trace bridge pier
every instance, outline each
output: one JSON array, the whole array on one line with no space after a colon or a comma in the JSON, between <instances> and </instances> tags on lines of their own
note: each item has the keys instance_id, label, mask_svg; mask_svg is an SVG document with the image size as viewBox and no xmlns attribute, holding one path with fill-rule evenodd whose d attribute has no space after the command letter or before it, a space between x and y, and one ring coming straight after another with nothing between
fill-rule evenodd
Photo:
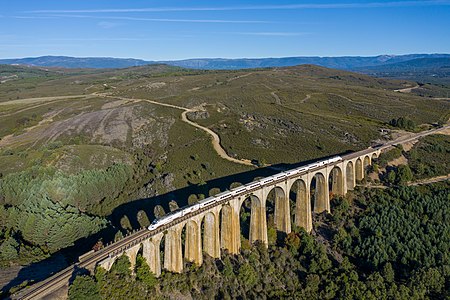
<instances>
[{"instance_id":1,"label":"bridge pier","mask_svg":"<svg viewBox=\"0 0 450 300\"><path fill-rule=\"evenodd\" d=\"M311 202L309 189L309 185L306 184L304 178L297 180L296 195L296 206L295 217L294 221L297 226L302 227L308 232L311 232L312 228L312 219Z\"/></svg>"},{"instance_id":2,"label":"bridge pier","mask_svg":"<svg viewBox=\"0 0 450 300\"><path fill-rule=\"evenodd\" d=\"M239 218L240 206L239 199L233 199L228 202L230 203L222 205L221 236L221 246L228 251L233 254L238 254L240 250L240 222Z\"/></svg>"},{"instance_id":3,"label":"bridge pier","mask_svg":"<svg viewBox=\"0 0 450 300\"><path fill-rule=\"evenodd\" d=\"M203 260L202 254L201 231L201 221L189 220L186 224L185 250L185 257L186 261L193 262L197 265L201 265Z\"/></svg>"},{"instance_id":4,"label":"bridge pier","mask_svg":"<svg viewBox=\"0 0 450 300\"><path fill-rule=\"evenodd\" d=\"M220 211L217 207L213 211L207 212L204 216L204 229L203 244L204 252L210 256L214 258L220 258L220 228L219 219Z\"/></svg>"},{"instance_id":5,"label":"bridge pier","mask_svg":"<svg viewBox=\"0 0 450 300\"><path fill-rule=\"evenodd\" d=\"M115 261L116 257L110 256L112 257L108 257L99 262L97 265L101 267L107 271L111 271L110 270Z\"/></svg>"},{"instance_id":6,"label":"bridge pier","mask_svg":"<svg viewBox=\"0 0 450 300\"><path fill-rule=\"evenodd\" d=\"M181 223L174 226L168 229L165 238L164 263L164 268L171 272L177 273L181 273L183 269L183 260L182 249L181 232L183 228L184 224L185 223Z\"/></svg>"},{"instance_id":7,"label":"bridge pier","mask_svg":"<svg viewBox=\"0 0 450 300\"><path fill-rule=\"evenodd\" d=\"M311 174L309 179L310 185L314 176L316 179L316 185L314 195L314 213L321 213L324 211L330 212L329 188L328 178L327 173L325 167L325 175L318 171Z\"/></svg>"},{"instance_id":8,"label":"bridge pier","mask_svg":"<svg viewBox=\"0 0 450 300\"><path fill-rule=\"evenodd\" d=\"M127 255L129 259L131 264L130 267L132 273L134 273L135 269L137 255L138 251L139 253L140 247L142 245L138 244L134 246L125 250L125 254Z\"/></svg>"},{"instance_id":9,"label":"bridge pier","mask_svg":"<svg viewBox=\"0 0 450 300\"><path fill-rule=\"evenodd\" d=\"M267 230L266 211L266 207L264 199L265 194L263 190L259 191L250 196L251 204L251 211L249 233L249 241L252 243L259 241L263 242L267 247L268 243Z\"/></svg>"},{"instance_id":10,"label":"bridge pier","mask_svg":"<svg viewBox=\"0 0 450 300\"><path fill-rule=\"evenodd\" d=\"M355 177L357 181L361 181L364 177L364 170L361 158L357 158L355 162Z\"/></svg>"},{"instance_id":11,"label":"bridge pier","mask_svg":"<svg viewBox=\"0 0 450 300\"><path fill-rule=\"evenodd\" d=\"M291 232L291 220L290 211L289 192L287 182L280 184L280 186L275 187L275 201L274 220L275 228L279 231L287 233L287 234Z\"/></svg>"},{"instance_id":12,"label":"bridge pier","mask_svg":"<svg viewBox=\"0 0 450 300\"><path fill-rule=\"evenodd\" d=\"M156 235L147 240L143 241L143 256L149 266L151 271L155 274L156 277L159 277L161 274L161 267L160 246L161 240L163 236L163 233L160 233Z\"/></svg>"},{"instance_id":13,"label":"bridge pier","mask_svg":"<svg viewBox=\"0 0 450 300\"><path fill-rule=\"evenodd\" d=\"M352 161L347 161L343 163L346 164L344 167L345 172L346 192L349 190L353 190L356 185L355 174L355 169L354 162Z\"/></svg>"}]
</instances>

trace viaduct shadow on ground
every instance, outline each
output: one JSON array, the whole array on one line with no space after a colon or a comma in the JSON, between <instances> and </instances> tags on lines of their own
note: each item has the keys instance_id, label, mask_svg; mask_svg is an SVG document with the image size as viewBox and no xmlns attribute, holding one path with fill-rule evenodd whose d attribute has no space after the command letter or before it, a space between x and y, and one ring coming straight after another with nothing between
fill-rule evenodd
<instances>
[{"instance_id":1,"label":"viaduct shadow on ground","mask_svg":"<svg viewBox=\"0 0 450 300\"><path fill-rule=\"evenodd\" d=\"M0 299L6 298L7 294L10 289L27 281L30 283L41 281L60 271L68 266L77 262L79 257L92 249L96 242L101 239L105 244L114 241L115 234L120 230L125 233L120 226L120 221L123 216L127 216L133 229L140 229L140 225L137 218L138 211L144 211L151 222L155 218L154 209L156 205L161 205L164 209L166 213L170 212L168 201L175 200L179 207L186 206L189 195L194 194L203 194L207 197L210 189L215 188L219 188L222 192L230 188L230 185L235 182L246 184L253 181L256 177L267 177L285 170L296 168L318 160L314 159L297 163L289 164L282 163L264 167L257 168L244 172L210 180L203 186L192 185L153 197L134 200L116 207L111 214L107 217L109 224L106 228L88 237L77 240L74 245L60 250L53 254L48 258L24 267L19 272L16 277L1 289ZM337 155L343 155L353 152L349 150ZM326 159L331 156L320 158L321 159Z\"/></svg>"}]
</instances>

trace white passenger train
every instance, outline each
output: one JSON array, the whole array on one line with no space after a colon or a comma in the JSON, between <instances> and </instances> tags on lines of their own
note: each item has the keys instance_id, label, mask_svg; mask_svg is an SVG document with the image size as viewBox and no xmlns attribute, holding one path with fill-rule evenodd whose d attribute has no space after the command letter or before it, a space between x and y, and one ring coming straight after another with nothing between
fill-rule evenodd
<instances>
[{"instance_id":1,"label":"white passenger train","mask_svg":"<svg viewBox=\"0 0 450 300\"><path fill-rule=\"evenodd\" d=\"M200 201L198 204L191 205L173 212L159 219L155 219L148 228L150 231L158 228L186 215L201 209L211 206L216 203L227 200L233 197L250 192L257 188L270 184L275 181L277 181L321 167L330 164L338 162L342 160L341 156L336 156L329 159L304 166L294 169L282 172L245 185L235 188L230 191L226 191Z\"/></svg>"}]
</instances>

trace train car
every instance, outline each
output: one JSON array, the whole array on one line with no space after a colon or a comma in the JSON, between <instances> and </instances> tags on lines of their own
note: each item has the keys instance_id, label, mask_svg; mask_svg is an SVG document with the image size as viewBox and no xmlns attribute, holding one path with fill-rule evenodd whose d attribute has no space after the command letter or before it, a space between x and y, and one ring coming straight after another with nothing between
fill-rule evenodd
<instances>
[{"instance_id":1,"label":"train car","mask_svg":"<svg viewBox=\"0 0 450 300\"><path fill-rule=\"evenodd\" d=\"M252 182L247 185L245 186L247 186L247 190L251 190L253 189L261 186L261 182L259 181L255 182Z\"/></svg>"},{"instance_id":2,"label":"train car","mask_svg":"<svg viewBox=\"0 0 450 300\"><path fill-rule=\"evenodd\" d=\"M308 165L309 170L310 169L313 169L318 167L321 165L319 163L316 163Z\"/></svg>"},{"instance_id":3,"label":"train car","mask_svg":"<svg viewBox=\"0 0 450 300\"><path fill-rule=\"evenodd\" d=\"M216 197L217 201L220 201L228 199L232 197L233 195L229 192L225 192L225 194L219 196L218 194Z\"/></svg>"},{"instance_id":4,"label":"train car","mask_svg":"<svg viewBox=\"0 0 450 300\"><path fill-rule=\"evenodd\" d=\"M172 221L176 218L175 215L176 214L169 214L159 219L155 219L152 223L148 228L149 230L153 230L158 228L161 226L171 222Z\"/></svg>"},{"instance_id":5,"label":"train car","mask_svg":"<svg viewBox=\"0 0 450 300\"><path fill-rule=\"evenodd\" d=\"M285 172L286 176L291 176L296 174L297 173L295 169L293 170L289 170Z\"/></svg>"},{"instance_id":6,"label":"train car","mask_svg":"<svg viewBox=\"0 0 450 300\"><path fill-rule=\"evenodd\" d=\"M212 204L216 202L216 198L214 197L210 197L203 200L199 203L199 208L203 208Z\"/></svg>"},{"instance_id":7,"label":"train car","mask_svg":"<svg viewBox=\"0 0 450 300\"><path fill-rule=\"evenodd\" d=\"M328 163L334 163L342 160L343 159L339 156L336 156L328 160Z\"/></svg>"},{"instance_id":8,"label":"train car","mask_svg":"<svg viewBox=\"0 0 450 300\"><path fill-rule=\"evenodd\" d=\"M189 206L183 209L183 215L185 215L189 213L193 212L199 209L200 207L200 205L199 204L195 204L190 206Z\"/></svg>"},{"instance_id":9,"label":"train car","mask_svg":"<svg viewBox=\"0 0 450 300\"><path fill-rule=\"evenodd\" d=\"M284 173L280 173L280 174L275 175L275 180L279 180L287 177L288 176Z\"/></svg>"},{"instance_id":10,"label":"train car","mask_svg":"<svg viewBox=\"0 0 450 300\"><path fill-rule=\"evenodd\" d=\"M274 177L272 176L270 177L268 177L261 180L261 184L264 184L262 185L270 183L274 181Z\"/></svg>"},{"instance_id":11,"label":"train car","mask_svg":"<svg viewBox=\"0 0 450 300\"><path fill-rule=\"evenodd\" d=\"M161 224L159 223L159 219L155 219L148 228L148 230L152 231L153 230L157 229Z\"/></svg>"},{"instance_id":12,"label":"train car","mask_svg":"<svg viewBox=\"0 0 450 300\"><path fill-rule=\"evenodd\" d=\"M244 186L240 186L242 187L239 187L231 191L231 193L233 196L238 195L246 191L248 189Z\"/></svg>"}]
</instances>

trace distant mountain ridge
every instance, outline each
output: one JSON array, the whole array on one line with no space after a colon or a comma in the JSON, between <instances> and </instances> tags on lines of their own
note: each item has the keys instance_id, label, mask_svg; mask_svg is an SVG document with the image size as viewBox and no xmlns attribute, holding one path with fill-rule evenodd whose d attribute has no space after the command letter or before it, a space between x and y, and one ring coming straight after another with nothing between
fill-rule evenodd
<instances>
[{"instance_id":1,"label":"distant mountain ridge","mask_svg":"<svg viewBox=\"0 0 450 300\"><path fill-rule=\"evenodd\" d=\"M98 57L83 57L85 58L62 56L43 56L39 57L34 57L14 59L0 59L0 64L17 65L24 65L46 67L78 68L124 68L136 66L141 66L150 64L154 64L157 62L152 62L139 59L127 58Z\"/></svg>"},{"instance_id":2,"label":"distant mountain ridge","mask_svg":"<svg viewBox=\"0 0 450 300\"><path fill-rule=\"evenodd\" d=\"M95 57L83 57L83 58L63 56L48 56L12 59L0 59L0 64L14 64L47 67L80 68L122 68L152 64L166 64L180 67L198 69L223 69L227 70L253 68L278 67L292 66L304 64L312 64L330 68L356 71L370 68L374 69L381 66L402 63L419 59L426 59L436 67L437 62L432 59L441 58L450 59L450 54L409 54L407 55L383 55L366 57L360 56L324 57L293 57L271 58L242 58L236 59L208 58L162 61L148 61L139 59L127 58ZM422 67L426 67L426 60L422 61ZM403 67L410 67L407 62Z\"/></svg>"},{"instance_id":3,"label":"distant mountain ridge","mask_svg":"<svg viewBox=\"0 0 450 300\"><path fill-rule=\"evenodd\" d=\"M368 57L354 56L330 57L295 57L248 59L192 59L172 61L163 61L162 63L188 68L203 69L234 69L255 68L292 66L304 64L312 64L330 68L346 70L355 70L362 67L373 67L382 65L407 61L420 58L450 58L450 54L411 54L407 55L384 55Z\"/></svg>"}]
</instances>

